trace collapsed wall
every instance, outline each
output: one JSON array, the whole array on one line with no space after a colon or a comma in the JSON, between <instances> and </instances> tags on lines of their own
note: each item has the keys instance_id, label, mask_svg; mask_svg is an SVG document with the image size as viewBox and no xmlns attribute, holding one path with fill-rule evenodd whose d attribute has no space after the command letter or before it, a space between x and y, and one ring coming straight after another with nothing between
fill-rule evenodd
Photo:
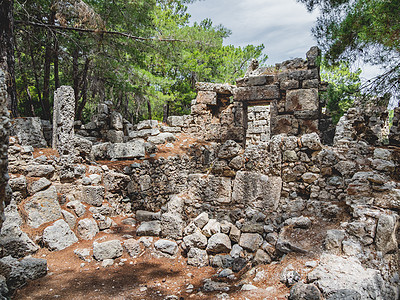
<instances>
[{"instance_id":1,"label":"collapsed wall","mask_svg":"<svg viewBox=\"0 0 400 300\"><path fill-rule=\"evenodd\" d=\"M304 278L283 282L292 288L293 294L309 289L315 291L319 298L340 299L343 295L357 299L397 299L399 294L399 200L400 186L399 114L396 109L388 147L381 144L386 115L384 111L371 107L367 112L353 107L339 122L335 137L326 135L329 118L323 114L318 94L323 88L316 63L318 49L312 48L307 55L307 60L297 59L281 63L274 69L254 69L235 85L199 83L197 99L193 101L190 115L169 117L167 126L151 119L132 126L106 104L101 104L91 122L84 125L75 123L76 135L89 146L82 148L83 143L75 142L71 156L85 158L67 160L64 156L27 146L17 137L12 137L9 155L13 200L6 210L7 220L1 231L0 244L4 255L21 258L34 253L41 247L56 251L76 246L79 241L94 239L99 232L113 234L122 226L130 226L136 235L112 241L118 253L107 257L99 255L101 247L108 247L108 242L93 243L93 247L77 251L79 257L92 257L101 262L119 257L126 251L134 259L143 249L141 235L161 238L149 247L162 252L160 242L172 246L162 253L173 259L179 251L187 255L187 263L196 266L210 265L240 271L251 265L279 262L285 254L305 255L318 261ZM21 228L35 229L29 236ZM0 258L0 264L7 265L8 261Z\"/></svg>"}]
</instances>

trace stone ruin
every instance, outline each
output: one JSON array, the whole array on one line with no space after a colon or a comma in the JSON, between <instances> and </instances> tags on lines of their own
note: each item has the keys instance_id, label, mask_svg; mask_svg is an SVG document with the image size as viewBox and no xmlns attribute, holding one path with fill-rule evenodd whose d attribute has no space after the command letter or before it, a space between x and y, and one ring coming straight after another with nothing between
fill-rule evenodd
<instances>
[{"instance_id":1,"label":"stone ruin","mask_svg":"<svg viewBox=\"0 0 400 300\"><path fill-rule=\"evenodd\" d=\"M198 267L210 265L219 269L218 276L227 278L223 283L207 277L202 288L203 292L228 291L232 286L231 281L245 273L248 279L262 265L282 262L282 258L289 254L309 257L302 277L293 266L287 266L281 274L281 282L290 289L289 299L399 299L399 249L400 171L400 111L397 107L389 136L384 135L387 114L383 108L370 106L366 109L352 108L341 119L335 131L323 109L318 93L327 87L320 79L316 61L320 51L311 47L306 60L296 59L277 64L276 68L252 68L236 85L204 83L197 83L198 94L192 105L190 115L169 117L167 125L151 119L132 125L107 103L99 104L97 113L88 124L72 123L73 117L69 114L54 117L53 142L59 153L49 152L41 146L49 141L49 133L40 129L40 120L30 118L14 120L8 153L12 200L5 209L6 218L1 230L0 293L9 296L26 282L46 275L46 260L31 257L41 246L53 251L67 249L87 263L98 263L105 267L116 264L124 254L133 260L145 251L173 259L184 253L186 264ZM122 226L130 228L134 235L115 238L105 243L96 238L99 232L112 236ZM55 111L73 101L68 95L68 88L63 87L55 93ZM80 248L80 241L93 240L93 247ZM8 128L8 119L5 113L4 128ZM250 284L242 279L242 289ZM27 234L25 228L35 229ZM7 173L3 163L3 177ZM7 149L6 138L2 148Z\"/></svg>"}]
</instances>

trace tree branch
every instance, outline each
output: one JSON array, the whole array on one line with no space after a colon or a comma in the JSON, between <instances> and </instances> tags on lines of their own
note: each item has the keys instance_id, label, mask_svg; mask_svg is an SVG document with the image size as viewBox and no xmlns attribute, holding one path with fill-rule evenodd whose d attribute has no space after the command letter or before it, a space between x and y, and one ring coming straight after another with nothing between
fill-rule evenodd
<instances>
[{"instance_id":1,"label":"tree branch","mask_svg":"<svg viewBox=\"0 0 400 300\"><path fill-rule=\"evenodd\" d=\"M89 33L104 34L116 35L125 37L136 40L143 41L150 41L171 42L186 42L188 41L177 39L165 39L153 37L148 38L135 36L128 33L113 31L102 30L92 29L79 28L64 26L53 25L33 22L15 20L15 24L20 24L38 27L42 27L50 29L61 30L73 31Z\"/></svg>"}]
</instances>

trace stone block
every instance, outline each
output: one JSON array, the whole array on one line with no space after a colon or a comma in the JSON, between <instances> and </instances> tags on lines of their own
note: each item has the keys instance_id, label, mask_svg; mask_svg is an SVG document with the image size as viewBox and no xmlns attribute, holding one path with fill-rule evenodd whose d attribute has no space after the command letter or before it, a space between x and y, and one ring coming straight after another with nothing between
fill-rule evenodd
<instances>
[{"instance_id":1,"label":"stone block","mask_svg":"<svg viewBox=\"0 0 400 300\"><path fill-rule=\"evenodd\" d=\"M70 228L68 224L63 220L57 220L53 225L46 228L43 233L43 242L46 247L53 251L57 251L62 250L70 246L78 241L78 240L74 233Z\"/></svg>"},{"instance_id":2,"label":"stone block","mask_svg":"<svg viewBox=\"0 0 400 300\"><path fill-rule=\"evenodd\" d=\"M243 78L237 79L236 83L238 87L242 87L255 86L269 85L273 83L275 78L273 75L260 75L256 76L251 76Z\"/></svg>"},{"instance_id":3,"label":"stone block","mask_svg":"<svg viewBox=\"0 0 400 300\"><path fill-rule=\"evenodd\" d=\"M271 135L285 134L292 135L297 135L299 131L299 125L298 121L294 116L290 115L279 115L275 118L274 122L271 122Z\"/></svg>"},{"instance_id":4,"label":"stone block","mask_svg":"<svg viewBox=\"0 0 400 300\"><path fill-rule=\"evenodd\" d=\"M145 156L145 151L144 142L141 140L135 140L137 141L133 141L125 143L121 143L109 144L107 148L107 152L108 156L109 157L113 159L127 159L140 158Z\"/></svg>"},{"instance_id":5,"label":"stone block","mask_svg":"<svg viewBox=\"0 0 400 300\"><path fill-rule=\"evenodd\" d=\"M27 221L28 225L34 228L38 228L42 224L62 218L61 209L57 197L56 187L52 186L45 190L37 193L29 200L25 203L24 208L27 215Z\"/></svg>"},{"instance_id":6,"label":"stone block","mask_svg":"<svg viewBox=\"0 0 400 300\"><path fill-rule=\"evenodd\" d=\"M281 81L280 86L281 89L284 90L298 89L299 87L299 81L295 80L284 80L286 81Z\"/></svg>"},{"instance_id":7,"label":"stone block","mask_svg":"<svg viewBox=\"0 0 400 300\"><path fill-rule=\"evenodd\" d=\"M17 118L12 120L11 125L11 130L10 135L17 137L20 144L23 145L32 146L36 148L42 148L47 147L47 144L43 134L42 124L39 117L27 117L25 118Z\"/></svg>"},{"instance_id":8,"label":"stone block","mask_svg":"<svg viewBox=\"0 0 400 300\"><path fill-rule=\"evenodd\" d=\"M90 205L97 206L101 206L103 202L104 198L105 190L103 186L82 186L82 201Z\"/></svg>"},{"instance_id":9,"label":"stone block","mask_svg":"<svg viewBox=\"0 0 400 300\"><path fill-rule=\"evenodd\" d=\"M247 87L240 87L235 89L234 92L234 99L237 101L243 101L264 100L280 99L280 95L279 88L275 85L269 85L269 86Z\"/></svg>"},{"instance_id":10,"label":"stone block","mask_svg":"<svg viewBox=\"0 0 400 300\"><path fill-rule=\"evenodd\" d=\"M281 190L282 179L278 177L264 175L254 172L238 171L235 179L233 183L232 202L252 206L250 207L262 209L266 211L272 211L276 209L279 202Z\"/></svg>"},{"instance_id":11,"label":"stone block","mask_svg":"<svg viewBox=\"0 0 400 300\"><path fill-rule=\"evenodd\" d=\"M286 98L285 109L287 112L302 111L314 111L318 110L319 106L319 102L318 91L317 89L301 89L299 90L291 90L287 92Z\"/></svg>"},{"instance_id":12,"label":"stone block","mask_svg":"<svg viewBox=\"0 0 400 300\"><path fill-rule=\"evenodd\" d=\"M217 105L217 93L209 91L199 91L196 98L196 102L197 104L210 105Z\"/></svg>"}]
</instances>

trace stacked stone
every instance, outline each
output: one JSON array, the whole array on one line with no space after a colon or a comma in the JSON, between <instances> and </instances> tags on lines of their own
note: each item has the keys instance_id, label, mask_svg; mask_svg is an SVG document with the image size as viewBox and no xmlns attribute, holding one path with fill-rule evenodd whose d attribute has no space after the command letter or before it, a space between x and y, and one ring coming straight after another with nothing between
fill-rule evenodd
<instances>
[{"instance_id":1,"label":"stacked stone","mask_svg":"<svg viewBox=\"0 0 400 300\"><path fill-rule=\"evenodd\" d=\"M266 106L253 106L248 108L248 121L246 135L246 143L247 145L263 143L270 141L270 106L268 105Z\"/></svg>"},{"instance_id":2,"label":"stacked stone","mask_svg":"<svg viewBox=\"0 0 400 300\"><path fill-rule=\"evenodd\" d=\"M394 109L393 123L389 134L389 141L390 145L400 146L400 107L398 107Z\"/></svg>"},{"instance_id":3,"label":"stacked stone","mask_svg":"<svg viewBox=\"0 0 400 300\"><path fill-rule=\"evenodd\" d=\"M0 68L0 230L4 220L3 212L5 203L9 201L11 196L9 192L8 179L8 150L9 140L10 122L9 115L7 107L7 93L6 80L4 72Z\"/></svg>"},{"instance_id":4,"label":"stacked stone","mask_svg":"<svg viewBox=\"0 0 400 300\"><path fill-rule=\"evenodd\" d=\"M190 116L185 118L183 131L189 133L193 133L200 139L208 141L225 141L231 139L239 142L243 142L244 138L242 111L242 104L237 102L232 102L232 97L235 86L227 84L216 84L199 82L195 84L198 91L196 99L192 101L191 112Z\"/></svg>"}]
</instances>

